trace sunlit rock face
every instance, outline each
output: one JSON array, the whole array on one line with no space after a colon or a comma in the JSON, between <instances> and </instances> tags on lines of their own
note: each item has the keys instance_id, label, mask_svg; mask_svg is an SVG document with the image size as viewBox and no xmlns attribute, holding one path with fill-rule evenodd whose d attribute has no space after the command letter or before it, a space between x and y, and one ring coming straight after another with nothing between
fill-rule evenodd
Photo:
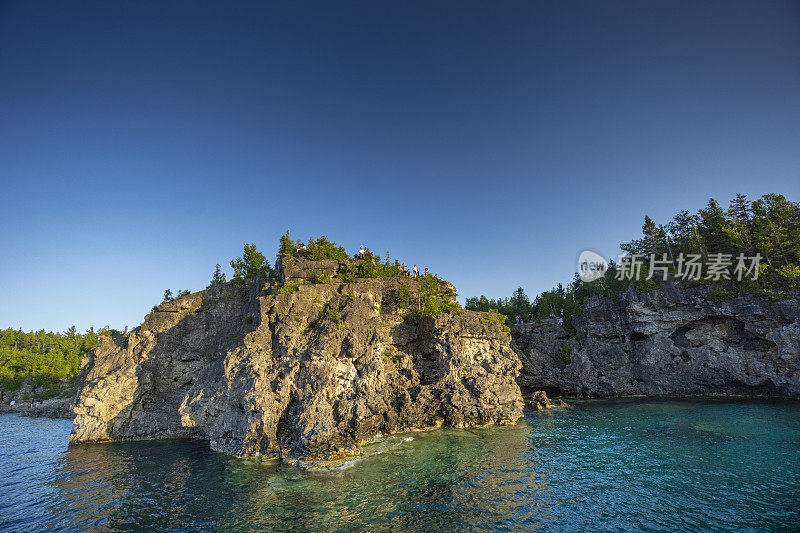
<instances>
[{"instance_id":1,"label":"sunlit rock face","mask_svg":"<svg viewBox=\"0 0 800 533\"><path fill-rule=\"evenodd\" d=\"M692 287L683 282L661 282L659 290L641 294L630 288L618 301L597 296L590 299L574 322L577 340L555 319L513 327L512 334L524 365L518 381L522 386L570 395L605 397L637 395L659 396L734 395L800 398L800 301L796 298L773 302L754 296L742 296L722 301L713 301L711 287L703 285Z\"/></svg>"},{"instance_id":2,"label":"sunlit rock face","mask_svg":"<svg viewBox=\"0 0 800 533\"><path fill-rule=\"evenodd\" d=\"M259 456L307 460L328 459L359 452L361 444L379 435L432 428L514 423L522 414L523 401L516 380L521 363L502 327L479 312L459 311L421 318L392 305L392 295L403 283L415 287L416 282L403 278L381 278L356 282L300 285L298 291L278 294L279 281L258 280L243 286L218 286L161 305L127 338L105 339L85 358L80 378L81 388L76 399L72 443L193 436L209 440L212 448L239 456ZM442 297L454 298L454 287L441 283Z\"/></svg>"}]
</instances>

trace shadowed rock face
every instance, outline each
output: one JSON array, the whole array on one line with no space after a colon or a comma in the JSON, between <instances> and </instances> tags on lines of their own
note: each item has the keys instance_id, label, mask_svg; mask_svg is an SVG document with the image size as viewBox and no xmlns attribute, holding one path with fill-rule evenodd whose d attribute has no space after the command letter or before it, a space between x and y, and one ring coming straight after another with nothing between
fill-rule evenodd
<instances>
[{"instance_id":1,"label":"shadowed rock face","mask_svg":"<svg viewBox=\"0 0 800 533\"><path fill-rule=\"evenodd\" d=\"M522 415L523 401L516 380L521 363L510 345L510 336L481 313L462 311L418 319L406 313L391 310L386 298L407 279L379 279L350 284L301 285L299 291L280 295L262 285L214 287L163 305L125 340L105 338L84 360L71 443L190 436L208 439L214 449L240 456L271 456L304 460L327 459L358 452L362 443L378 435L420 429L513 423ZM452 286L442 286L446 294Z\"/></svg>"},{"instance_id":2,"label":"shadowed rock face","mask_svg":"<svg viewBox=\"0 0 800 533\"><path fill-rule=\"evenodd\" d=\"M590 299L574 322L580 342L570 337L556 319L514 327L511 332L524 364L519 380L521 386L569 395L606 397L634 395L665 396L710 395L736 395L800 398L800 301L791 299L773 303L754 296L742 296L717 303L709 299L712 288L705 286L690 287L678 282L664 282L658 291L640 294L631 289L617 302L599 296Z\"/></svg>"}]
</instances>

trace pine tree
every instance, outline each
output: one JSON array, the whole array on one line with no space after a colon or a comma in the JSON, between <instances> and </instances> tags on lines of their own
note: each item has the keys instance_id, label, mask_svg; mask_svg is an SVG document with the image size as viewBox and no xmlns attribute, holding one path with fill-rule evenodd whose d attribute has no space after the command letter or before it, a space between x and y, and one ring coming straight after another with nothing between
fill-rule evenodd
<instances>
[{"instance_id":1,"label":"pine tree","mask_svg":"<svg viewBox=\"0 0 800 533\"><path fill-rule=\"evenodd\" d=\"M706 208L699 210L700 225L698 229L702 242L703 250L705 254L712 253L734 253L737 249L728 231L728 224L725 216L725 212L715 199L711 198L708 203Z\"/></svg>"},{"instance_id":2,"label":"pine tree","mask_svg":"<svg viewBox=\"0 0 800 533\"><path fill-rule=\"evenodd\" d=\"M173 299L173 295L171 290L167 289L164 293L162 302L171 302Z\"/></svg>"},{"instance_id":3,"label":"pine tree","mask_svg":"<svg viewBox=\"0 0 800 533\"><path fill-rule=\"evenodd\" d=\"M732 200L728 209L728 215L730 219L729 227L727 231L731 238L737 245L741 251L750 254L754 252L753 236L751 218L751 210L750 203L745 195L737 193L735 198Z\"/></svg>"},{"instance_id":4,"label":"pine tree","mask_svg":"<svg viewBox=\"0 0 800 533\"><path fill-rule=\"evenodd\" d=\"M224 284L226 281L226 275L222 272L220 264L216 264L216 267L211 281L209 286L214 286Z\"/></svg>"},{"instance_id":5,"label":"pine tree","mask_svg":"<svg viewBox=\"0 0 800 533\"><path fill-rule=\"evenodd\" d=\"M279 249L278 253L281 255L294 256L297 252L299 243L295 243L290 237L288 228L286 232L280 239L279 242Z\"/></svg>"},{"instance_id":6,"label":"pine tree","mask_svg":"<svg viewBox=\"0 0 800 533\"><path fill-rule=\"evenodd\" d=\"M519 316L526 320L531 312L531 307L529 299L522 287L518 287L514 292L509 300L510 308L510 312L514 317Z\"/></svg>"},{"instance_id":7,"label":"pine tree","mask_svg":"<svg viewBox=\"0 0 800 533\"><path fill-rule=\"evenodd\" d=\"M739 193L737 193L735 197L731 202L728 211L730 217L746 224L750 222L750 203L747 199L747 196Z\"/></svg>"},{"instance_id":8,"label":"pine tree","mask_svg":"<svg viewBox=\"0 0 800 533\"><path fill-rule=\"evenodd\" d=\"M645 255L656 254L658 253L659 236L658 228L651 218L646 215L644 223L642 227L644 246L643 252Z\"/></svg>"},{"instance_id":9,"label":"pine tree","mask_svg":"<svg viewBox=\"0 0 800 533\"><path fill-rule=\"evenodd\" d=\"M768 194L752 203L752 215L753 237L759 251L770 261L775 260L786 266L793 262L800 262L800 204L788 201L784 196L775 194Z\"/></svg>"}]
</instances>

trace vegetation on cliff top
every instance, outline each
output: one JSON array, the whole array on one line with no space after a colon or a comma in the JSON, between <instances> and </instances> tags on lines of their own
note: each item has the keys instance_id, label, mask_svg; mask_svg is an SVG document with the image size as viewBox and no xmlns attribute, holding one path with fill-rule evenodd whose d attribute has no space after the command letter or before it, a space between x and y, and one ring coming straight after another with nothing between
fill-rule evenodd
<instances>
[{"instance_id":1,"label":"vegetation on cliff top","mask_svg":"<svg viewBox=\"0 0 800 533\"><path fill-rule=\"evenodd\" d=\"M385 304L396 309L409 311L416 317L430 316L454 311L461 308L454 298L444 295L441 290L443 282L429 275L418 279L413 279L393 291L387 298Z\"/></svg>"},{"instance_id":2,"label":"vegetation on cliff top","mask_svg":"<svg viewBox=\"0 0 800 533\"><path fill-rule=\"evenodd\" d=\"M788 200L782 195L768 194L751 203L745 195L737 194L726 211L713 197L706 207L693 214L685 210L680 211L665 225L656 224L649 216L645 217L641 238L620 244L621 250L632 255L667 257L669 272L674 275L679 267L678 260L680 255L698 254L705 262L714 254L730 254L735 259L739 253L751 258L757 254L763 258L756 281L745 275L741 281L734 277L717 281L704 278L693 282L699 284L717 283L710 298L717 302L743 294L753 294L776 300L789 297L796 291L800 291L800 204ZM618 279L619 266L612 261L604 277L588 283L582 282L577 275L569 286L559 284L552 290L542 292L531 301L520 286L509 298L490 299L484 296L467 298L465 308L480 311L495 310L512 320L519 316L526 321L557 317L563 318L565 327L572 332L572 318L579 313L581 305L591 296L600 295L615 298L632 286L640 292L657 289L657 284L648 275L648 262L643 265L641 279Z\"/></svg>"},{"instance_id":3,"label":"vegetation on cliff top","mask_svg":"<svg viewBox=\"0 0 800 533\"><path fill-rule=\"evenodd\" d=\"M350 257L343 246L328 240L327 236L322 236L317 239L310 238L306 246L301 240L294 241L290 238L288 229L287 232L280 238L278 254L293 257L300 257L311 260L340 259L346 259Z\"/></svg>"}]
</instances>

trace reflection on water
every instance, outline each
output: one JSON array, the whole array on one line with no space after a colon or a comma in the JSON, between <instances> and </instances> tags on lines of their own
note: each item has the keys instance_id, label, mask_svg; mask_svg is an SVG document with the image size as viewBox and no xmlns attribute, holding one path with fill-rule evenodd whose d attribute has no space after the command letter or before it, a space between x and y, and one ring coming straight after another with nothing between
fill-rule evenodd
<instances>
[{"instance_id":1,"label":"reflection on water","mask_svg":"<svg viewBox=\"0 0 800 533\"><path fill-rule=\"evenodd\" d=\"M713 529L793 530L800 527L800 405L784 403L657 401L577 402L574 408L530 414L520 425L463 431L445 430L390 437L370 446L365 456L332 470L305 470L281 464L238 460L209 450L203 441L183 440L66 446L70 421L32 420L0 415L0 530L147 530L169 528L177 530L443 530L704 530Z\"/></svg>"}]
</instances>

